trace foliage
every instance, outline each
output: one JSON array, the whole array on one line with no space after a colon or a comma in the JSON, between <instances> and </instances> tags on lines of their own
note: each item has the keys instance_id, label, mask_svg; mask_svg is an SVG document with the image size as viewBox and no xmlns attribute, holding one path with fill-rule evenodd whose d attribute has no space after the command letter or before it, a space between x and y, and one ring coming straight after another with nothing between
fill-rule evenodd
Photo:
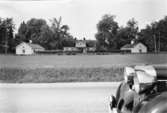
<instances>
[{"instance_id":1,"label":"foliage","mask_svg":"<svg viewBox=\"0 0 167 113\"><path fill-rule=\"evenodd\" d=\"M118 22L115 21L115 16L107 14L102 17L102 18L97 24L97 33L95 34L96 42L97 43L91 42L87 42L87 46L89 47L96 46L96 50L101 51L115 51L120 50L120 48L126 44L128 44L133 40L140 42L141 42L147 46L149 51L153 51L157 52L162 51L167 51L167 20L167 16L160 20L152 23L148 25L143 29L139 30L137 22L134 18L130 19L127 23L126 26L121 26L120 28ZM17 32L14 37L13 35L15 26L12 18L8 18L4 19L0 18L0 52L3 53L14 52L17 45L22 42L28 42L32 39L32 43L40 44L41 45L48 50L64 49L62 48L65 47L74 47L76 39L74 39L72 35L69 32L70 29L68 25L66 25L62 24L62 17L58 17L60 18L54 18L50 20L51 24L52 25L47 24L46 20L33 18L27 21L28 22L23 21L20 25Z\"/></svg>"},{"instance_id":2,"label":"foliage","mask_svg":"<svg viewBox=\"0 0 167 113\"><path fill-rule=\"evenodd\" d=\"M115 44L117 43L114 43L116 39L116 37L117 31L119 27L118 28L118 23L114 20L115 18L115 16L111 15L104 15L97 25L97 32L95 36L97 40L98 43L97 46L99 50L104 50L115 49L117 45Z\"/></svg>"},{"instance_id":3,"label":"foliage","mask_svg":"<svg viewBox=\"0 0 167 113\"><path fill-rule=\"evenodd\" d=\"M62 19L60 16L59 19L54 18L51 20L52 26L51 24L51 28L53 35L53 39L55 40L52 40L51 44L52 48L57 49L61 49L65 46L74 46L74 40L72 36L68 33L69 27L68 25L62 25ZM68 43L70 42L71 44Z\"/></svg>"},{"instance_id":4,"label":"foliage","mask_svg":"<svg viewBox=\"0 0 167 113\"><path fill-rule=\"evenodd\" d=\"M74 46L75 41L72 36L68 33L69 27L68 25L62 25L61 20L62 22L62 20L61 16L58 20L55 18L54 17L51 21L50 19L51 25L50 27L44 19L37 19L33 18L26 22L25 24L24 20L20 25L18 32L15 39L17 43L23 42L29 42L29 40L32 40L33 43L39 44L43 46L45 48L49 50L61 49L65 46Z\"/></svg>"},{"instance_id":5,"label":"foliage","mask_svg":"<svg viewBox=\"0 0 167 113\"><path fill-rule=\"evenodd\" d=\"M40 43L41 45L40 40L41 42L40 38L41 39L40 37L43 31L44 30L42 29L47 27L47 25L46 21L42 19L37 19L33 18L26 22L25 24L24 20L20 25L19 30L18 28L18 33L15 40L17 40L18 44L21 42L29 42L31 39L33 43Z\"/></svg>"},{"instance_id":6,"label":"foliage","mask_svg":"<svg viewBox=\"0 0 167 113\"><path fill-rule=\"evenodd\" d=\"M96 47L96 40L87 40L86 42L86 46L89 47Z\"/></svg>"},{"instance_id":7,"label":"foliage","mask_svg":"<svg viewBox=\"0 0 167 113\"><path fill-rule=\"evenodd\" d=\"M109 51L112 50L112 51L119 50L122 46L131 42L131 40L135 39L138 34L138 28L137 21L133 18L128 21L126 26L124 27L119 27L117 22L113 19L115 19L115 16L111 15L104 15L97 25L97 32L95 36L98 42L97 45L97 50Z\"/></svg>"},{"instance_id":8,"label":"foliage","mask_svg":"<svg viewBox=\"0 0 167 113\"><path fill-rule=\"evenodd\" d=\"M154 22L149 25L148 24L146 28L141 30L139 39L148 46L149 51L153 51L157 52L162 51L167 51L167 44L166 46L167 42L167 16L162 19L156 22Z\"/></svg>"},{"instance_id":9,"label":"foliage","mask_svg":"<svg viewBox=\"0 0 167 113\"><path fill-rule=\"evenodd\" d=\"M126 26L124 27L119 27L117 22L114 19L115 17L111 15L104 15L97 25L97 32L95 36L98 43L97 44L97 50L102 50L106 51L115 50L119 50L122 46L126 44L130 44L132 40L136 42L141 42L147 46L149 51L153 52L167 51L167 44L166 46L167 40L167 16L160 20L156 22L152 22L151 24L146 26L146 28L142 29L139 31L138 25L136 20L133 18L128 21Z\"/></svg>"},{"instance_id":10,"label":"foliage","mask_svg":"<svg viewBox=\"0 0 167 113\"><path fill-rule=\"evenodd\" d=\"M154 51L155 47L154 48L154 43L153 32L152 27L153 26L147 25L146 29L142 29L139 36L139 40L143 43L148 47L149 51Z\"/></svg>"},{"instance_id":11,"label":"foliage","mask_svg":"<svg viewBox=\"0 0 167 113\"><path fill-rule=\"evenodd\" d=\"M128 21L126 26L124 27L120 27L117 34L117 43L118 47L117 45L118 48L116 49L119 49L126 44L130 44L132 40L137 40L136 37L137 39L138 32L138 28L137 21L133 18Z\"/></svg>"},{"instance_id":12,"label":"foliage","mask_svg":"<svg viewBox=\"0 0 167 113\"><path fill-rule=\"evenodd\" d=\"M12 18L8 18L4 19L0 18L0 52L3 53L7 53L9 50L9 52L13 52L14 50L14 46L13 48L14 44L13 46L14 42L13 44L14 39L13 37L14 25L13 20Z\"/></svg>"}]
</instances>

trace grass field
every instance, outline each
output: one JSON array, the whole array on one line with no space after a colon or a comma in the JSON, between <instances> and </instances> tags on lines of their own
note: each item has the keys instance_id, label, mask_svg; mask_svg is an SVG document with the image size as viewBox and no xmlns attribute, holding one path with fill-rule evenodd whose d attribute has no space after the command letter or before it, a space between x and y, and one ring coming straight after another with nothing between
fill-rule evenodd
<instances>
[{"instance_id":1,"label":"grass field","mask_svg":"<svg viewBox=\"0 0 167 113\"><path fill-rule=\"evenodd\" d=\"M1 82L10 83L46 83L65 82L89 82L106 81L104 82L111 81L119 81L123 79L123 78L122 74L123 70L122 68L70 68L72 69L66 68L57 69L49 68L30 69L29 69L7 68L4 68L0 69L0 80Z\"/></svg>"},{"instance_id":2,"label":"grass field","mask_svg":"<svg viewBox=\"0 0 167 113\"><path fill-rule=\"evenodd\" d=\"M1 69L3 67L10 68L8 67L21 68L90 68L103 67L105 68L114 67L112 66L117 67L128 65L145 64L167 64L167 54L123 54L125 55L118 54L115 54L111 55L76 55L72 56L60 55L61 56L55 55L48 55L28 56L15 56L10 55L4 56L6 55L0 55L0 65Z\"/></svg>"},{"instance_id":3,"label":"grass field","mask_svg":"<svg viewBox=\"0 0 167 113\"><path fill-rule=\"evenodd\" d=\"M167 63L167 54L127 54L125 55L116 54L112 55L78 55L70 56L60 55L62 56L55 55L23 56L1 55L0 58L0 82L15 83L43 83L64 82L73 82L104 81L119 81L123 79L123 67L129 65L136 65L149 64L160 65L158 64L166 65Z\"/></svg>"}]
</instances>

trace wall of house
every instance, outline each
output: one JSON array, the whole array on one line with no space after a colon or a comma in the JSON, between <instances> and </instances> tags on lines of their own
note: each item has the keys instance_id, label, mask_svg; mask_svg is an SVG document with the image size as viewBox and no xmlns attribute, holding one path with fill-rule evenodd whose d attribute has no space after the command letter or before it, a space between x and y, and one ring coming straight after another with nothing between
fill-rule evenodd
<instances>
[{"instance_id":1,"label":"wall of house","mask_svg":"<svg viewBox=\"0 0 167 113\"><path fill-rule=\"evenodd\" d=\"M94 47L89 47L88 46L87 51L91 52L95 52L96 50L96 48Z\"/></svg>"},{"instance_id":2,"label":"wall of house","mask_svg":"<svg viewBox=\"0 0 167 113\"><path fill-rule=\"evenodd\" d=\"M63 51L69 51L67 52L74 51L78 51L78 48L74 47L65 47L64 46Z\"/></svg>"},{"instance_id":3,"label":"wall of house","mask_svg":"<svg viewBox=\"0 0 167 113\"><path fill-rule=\"evenodd\" d=\"M46 50L41 48L37 48L33 50L36 52L38 52Z\"/></svg>"},{"instance_id":4,"label":"wall of house","mask_svg":"<svg viewBox=\"0 0 167 113\"><path fill-rule=\"evenodd\" d=\"M85 48L86 46L86 41L77 41L75 45L75 47L80 48Z\"/></svg>"},{"instance_id":5,"label":"wall of house","mask_svg":"<svg viewBox=\"0 0 167 113\"><path fill-rule=\"evenodd\" d=\"M19 55L29 55L34 54L34 52L32 48L28 45L26 43L22 43L16 47L16 54Z\"/></svg>"},{"instance_id":6,"label":"wall of house","mask_svg":"<svg viewBox=\"0 0 167 113\"><path fill-rule=\"evenodd\" d=\"M147 53L147 47L144 45L140 43L138 44L133 48L131 49L131 53Z\"/></svg>"}]
</instances>

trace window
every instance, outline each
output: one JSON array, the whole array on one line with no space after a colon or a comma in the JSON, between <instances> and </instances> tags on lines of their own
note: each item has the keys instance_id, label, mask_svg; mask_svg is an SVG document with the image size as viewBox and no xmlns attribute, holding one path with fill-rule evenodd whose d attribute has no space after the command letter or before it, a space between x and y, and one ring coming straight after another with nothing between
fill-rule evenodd
<instances>
[{"instance_id":1,"label":"window","mask_svg":"<svg viewBox=\"0 0 167 113\"><path fill-rule=\"evenodd\" d=\"M25 49L24 50L23 48L22 53L25 54Z\"/></svg>"},{"instance_id":2,"label":"window","mask_svg":"<svg viewBox=\"0 0 167 113\"><path fill-rule=\"evenodd\" d=\"M139 53L142 53L142 49L139 49Z\"/></svg>"}]
</instances>

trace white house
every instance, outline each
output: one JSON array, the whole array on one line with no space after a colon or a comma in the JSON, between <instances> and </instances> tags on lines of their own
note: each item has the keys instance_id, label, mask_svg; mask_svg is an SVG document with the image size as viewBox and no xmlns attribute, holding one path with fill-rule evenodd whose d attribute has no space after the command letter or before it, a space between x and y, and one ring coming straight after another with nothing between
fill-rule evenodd
<instances>
[{"instance_id":1,"label":"white house","mask_svg":"<svg viewBox=\"0 0 167 113\"><path fill-rule=\"evenodd\" d=\"M28 43L22 42L22 43L16 46L16 54L19 55L31 55L36 53L37 52L44 51L45 49L41 46L37 44Z\"/></svg>"},{"instance_id":2,"label":"white house","mask_svg":"<svg viewBox=\"0 0 167 113\"><path fill-rule=\"evenodd\" d=\"M77 50L83 51L81 52L86 53L87 52L87 48L86 41L85 39L83 40L77 40L75 44L75 47L79 49Z\"/></svg>"},{"instance_id":3,"label":"white house","mask_svg":"<svg viewBox=\"0 0 167 113\"><path fill-rule=\"evenodd\" d=\"M87 47L86 44L86 40L77 40L75 46L75 47L80 48L86 48Z\"/></svg>"},{"instance_id":4,"label":"white house","mask_svg":"<svg viewBox=\"0 0 167 113\"><path fill-rule=\"evenodd\" d=\"M132 53L147 53L147 47L143 44L139 42L140 43L133 43L124 45L121 49L121 51L128 51Z\"/></svg>"}]
</instances>

